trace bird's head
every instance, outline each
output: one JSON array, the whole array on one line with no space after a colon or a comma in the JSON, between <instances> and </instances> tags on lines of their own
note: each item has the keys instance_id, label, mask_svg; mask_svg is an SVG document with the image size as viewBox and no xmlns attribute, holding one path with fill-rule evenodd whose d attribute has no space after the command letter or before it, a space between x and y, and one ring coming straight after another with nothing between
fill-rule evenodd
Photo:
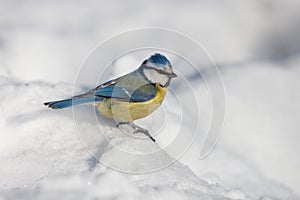
<instances>
[{"instance_id":1,"label":"bird's head","mask_svg":"<svg viewBox=\"0 0 300 200\"><path fill-rule=\"evenodd\" d=\"M170 82L171 79L178 76L173 72L172 66L169 60L164 56L158 53L153 54L151 57L144 61L139 69L146 79L152 83L157 83L165 87L169 86Z\"/></svg>"}]
</instances>

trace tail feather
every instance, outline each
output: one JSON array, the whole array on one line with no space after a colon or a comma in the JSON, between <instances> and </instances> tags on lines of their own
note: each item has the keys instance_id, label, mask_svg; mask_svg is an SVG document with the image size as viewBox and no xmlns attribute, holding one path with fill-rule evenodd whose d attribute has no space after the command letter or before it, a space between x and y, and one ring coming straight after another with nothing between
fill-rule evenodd
<instances>
[{"instance_id":1,"label":"tail feather","mask_svg":"<svg viewBox=\"0 0 300 200\"><path fill-rule=\"evenodd\" d=\"M70 107L76 105L91 103L99 102L103 99L101 99L97 97L93 97L88 98L74 98L62 100L49 102L44 103L44 105L49 107L53 109L60 109Z\"/></svg>"}]
</instances>

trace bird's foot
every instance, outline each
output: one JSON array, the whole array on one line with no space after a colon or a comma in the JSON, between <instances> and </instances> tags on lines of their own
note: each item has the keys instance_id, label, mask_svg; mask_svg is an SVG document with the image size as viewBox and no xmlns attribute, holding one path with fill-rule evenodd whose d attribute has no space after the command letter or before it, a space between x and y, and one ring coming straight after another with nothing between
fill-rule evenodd
<instances>
[{"instance_id":1,"label":"bird's foot","mask_svg":"<svg viewBox=\"0 0 300 200\"><path fill-rule=\"evenodd\" d=\"M142 133L146 135L148 137L154 142L155 142L155 140L150 134L148 130L137 125L132 122L120 122L115 125L118 127L121 125L128 125L134 129L134 133L133 131L134 134L138 133Z\"/></svg>"},{"instance_id":2,"label":"bird's foot","mask_svg":"<svg viewBox=\"0 0 300 200\"><path fill-rule=\"evenodd\" d=\"M130 122L119 122L117 123L116 124L117 129L118 128L122 125L129 125Z\"/></svg>"},{"instance_id":3,"label":"bird's foot","mask_svg":"<svg viewBox=\"0 0 300 200\"><path fill-rule=\"evenodd\" d=\"M144 134L150 138L154 143L155 141L155 140L150 134L148 130L143 128L136 125L135 124L136 128L135 126L135 131L132 133L136 134L134 133L139 133L139 132Z\"/></svg>"}]
</instances>

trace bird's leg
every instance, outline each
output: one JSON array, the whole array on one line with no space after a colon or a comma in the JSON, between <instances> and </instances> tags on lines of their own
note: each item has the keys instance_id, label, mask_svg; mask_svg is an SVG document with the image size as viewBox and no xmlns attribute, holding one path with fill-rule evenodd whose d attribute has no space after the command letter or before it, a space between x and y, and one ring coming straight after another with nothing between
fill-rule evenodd
<instances>
[{"instance_id":1,"label":"bird's leg","mask_svg":"<svg viewBox=\"0 0 300 200\"><path fill-rule=\"evenodd\" d=\"M140 132L144 134L150 138L154 143L155 141L155 139L150 135L148 130L137 125L132 122L118 122L116 126L119 127L121 125L128 125L134 129L134 133L133 131L134 134Z\"/></svg>"},{"instance_id":2,"label":"bird's leg","mask_svg":"<svg viewBox=\"0 0 300 200\"><path fill-rule=\"evenodd\" d=\"M120 125L129 125L131 123L129 122L118 122L116 123L116 127L118 127L118 129Z\"/></svg>"},{"instance_id":3,"label":"bird's leg","mask_svg":"<svg viewBox=\"0 0 300 200\"><path fill-rule=\"evenodd\" d=\"M131 123L131 126L135 129L134 133L138 133L139 132L143 133L147 136L154 142L155 142L155 140L150 134L148 130L137 125L133 123Z\"/></svg>"}]
</instances>

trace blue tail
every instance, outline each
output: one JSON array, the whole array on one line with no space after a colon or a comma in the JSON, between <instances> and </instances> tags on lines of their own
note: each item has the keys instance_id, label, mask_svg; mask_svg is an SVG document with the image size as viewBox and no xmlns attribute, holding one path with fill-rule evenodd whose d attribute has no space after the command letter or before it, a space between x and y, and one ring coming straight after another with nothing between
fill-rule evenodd
<instances>
[{"instance_id":1,"label":"blue tail","mask_svg":"<svg viewBox=\"0 0 300 200\"><path fill-rule=\"evenodd\" d=\"M44 105L49 107L53 109L60 109L73 106L76 105L91 103L94 103L102 101L102 99L98 97L91 97L87 98L74 98L62 100L49 102L44 103Z\"/></svg>"}]
</instances>

